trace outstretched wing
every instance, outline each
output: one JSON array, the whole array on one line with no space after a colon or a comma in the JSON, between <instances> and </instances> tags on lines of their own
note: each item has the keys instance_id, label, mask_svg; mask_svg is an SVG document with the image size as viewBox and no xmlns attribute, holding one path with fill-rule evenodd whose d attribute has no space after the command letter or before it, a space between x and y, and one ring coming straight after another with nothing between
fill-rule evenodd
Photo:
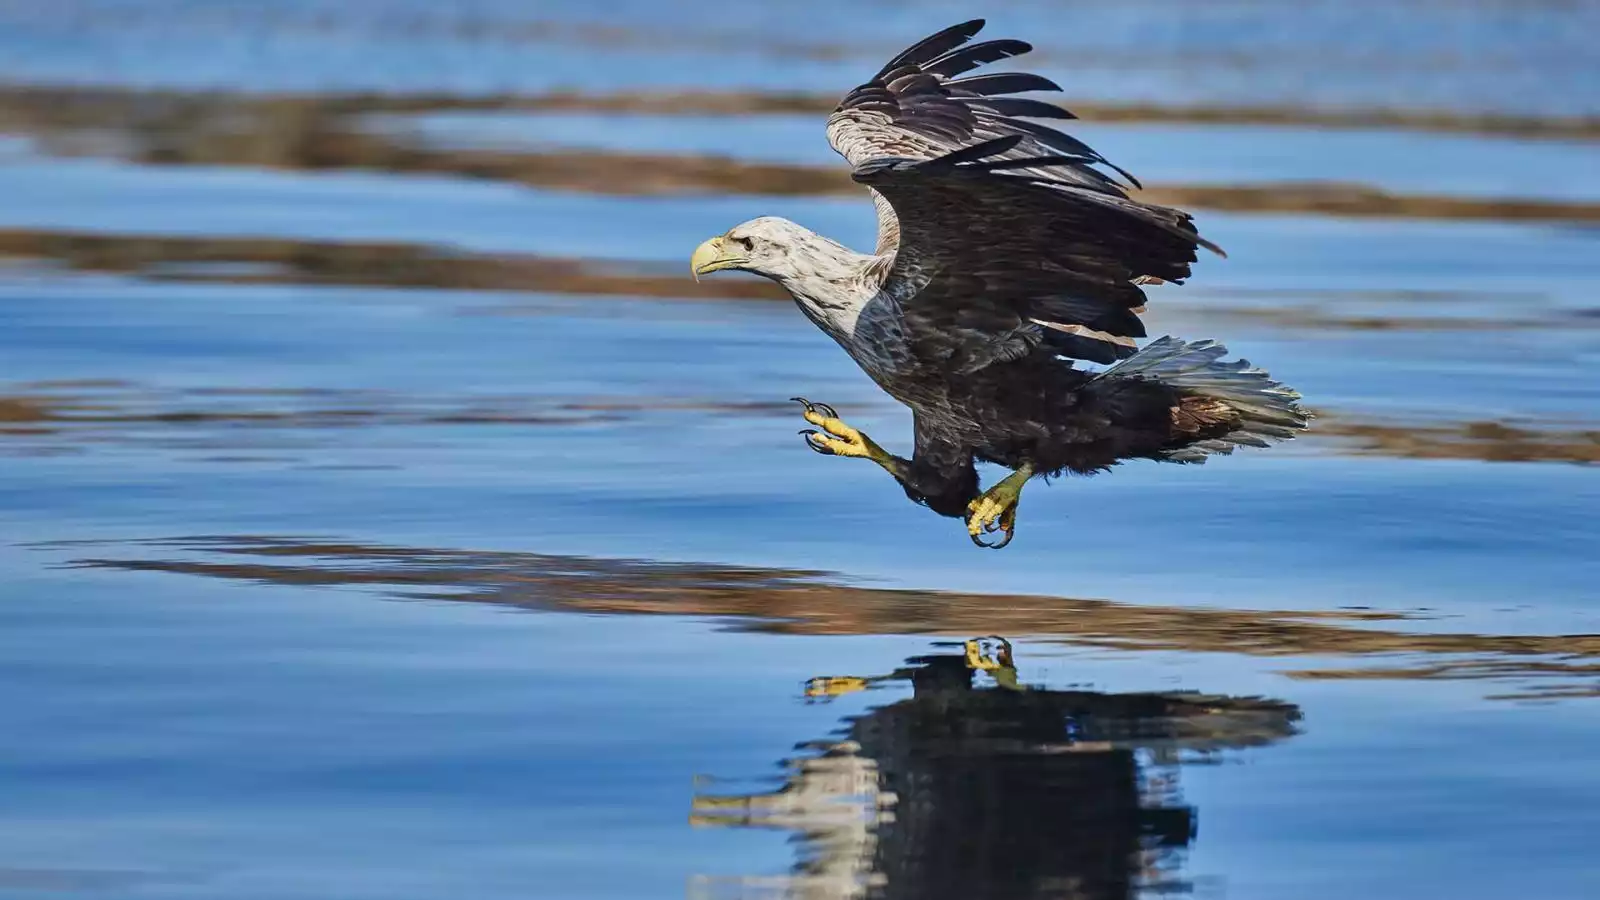
<instances>
[{"instance_id":1,"label":"outstretched wing","mask_svg":"<svg viewBox=\"0 0 1600 900\"><path fill-rule=\"evenodd\" d=\"M1189 215L1179 210L1139 203L1118 194L1074 183L1059 173L1081 164L1072 155L1014 157L1024 138L1013 136L988 141L929 160L893 157L868 160L855 167L853 177L882 196L900 221L901 239L883 283L884 292L898 300L915 351L923 360L959 372L971 372L998 361L1014 359L1040 347L1083 360L1109 362L1132 354L1134 338L1146 334L1138 315L1146 297L1134 280L1141 275L1177 282L1188 276L1199 246L1221 251L1197 235Z\"/></svg>"},{"instance_id":2,"label":"outstretched wing","mask_svg":"<svg viewBox=\"0 0 1600 900\"><path fill-rule=\"evenodd\" d=\"M1073 119L1073 114L1050 103L1007 95L1035 91L1060 91L1060 86L1038 75L1019 73L966 74L978 67L1031 51L1031 45L1014 39L968 43L982 28L985 20L975 19L933 34L894 57L872 79L848 93L826 122L830 145L854 167L885 156L928 161L958 149L998 137L1018 136L1021 140L1004 154L1014 159L1047 155L1061 157L1061 163L1029 173L1039 178L1119 197L1126 196L1111 177L1093 167L1106 165L1137 187L1139 183L1079 140L1028 119ZM899 242L895 213L881 196L875 196L879 219L878 253L892 251Z\"/></svg>"}]
</instances>

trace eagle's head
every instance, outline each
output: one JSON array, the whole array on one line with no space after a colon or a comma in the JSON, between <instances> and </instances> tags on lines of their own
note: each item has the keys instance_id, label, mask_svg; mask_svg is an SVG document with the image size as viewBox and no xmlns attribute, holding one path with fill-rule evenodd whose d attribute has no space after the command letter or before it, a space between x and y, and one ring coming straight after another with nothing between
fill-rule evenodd
<instances>
[{"instance_id":1,"label":"eagle's head","mask_svg":"<svg viewBox=\"0 0 1600 900\"><path fill-rule=\"evenodd\" d=\"M691 257L691 270L694 277L729 269L750 272L786 284L817 277L828 277L839 264L851 255L847 249L791 221L778 217L762 217L747 221L699 245Z\"/></svg>"}]
</instances>

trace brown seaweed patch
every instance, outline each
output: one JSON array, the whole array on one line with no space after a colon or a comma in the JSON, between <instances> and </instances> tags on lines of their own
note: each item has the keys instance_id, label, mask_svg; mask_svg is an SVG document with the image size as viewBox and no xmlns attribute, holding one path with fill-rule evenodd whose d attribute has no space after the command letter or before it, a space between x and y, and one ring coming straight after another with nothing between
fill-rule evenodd
<instances>
[{"instance_id":1,"label":"brown seaweed patch","mask_svg":"<svg viewBox=\"0 0 1600 900\"><path fill-rule=\"evenodd\" d=\"M735 276L694 282L679 264L514 254L480 254L423 244L392 242L334 242L269 238L132 235L62 231L0 230L0 262L44 262L74 271L121 273L156 281L241 284L328 284L700 300L787 300L787 294L767 280ZM1301 289L1263 290L1189 288L1196 293L1232 297L1249 293L1272 297L1274 302L1237 305L1215 302L1192 306L1162 306L1165 317L1236 319L1288 329L1321 331L1376 330L1437 331L1494 331L1547 328L1594 328L1600 321L1591 311L1550 308L1544 295L1444 292L1307 292ZM1489 303L1523 312L1516 317L1427 314L1425 301L1444 309L1462 302ZM502 303L472 310L497 314L524 312L528 307ZM1347 311L1356 304L1384 303L1384 311L1363 314ZM1396 303L1404 304L1402 313L1388 311Z\"/></svg>"},{"instance_id":2,"label":"brown seaweed patch","mask_svg":"<svg viewBox=\"0 0 1600 900\"><path fill-rule=\"evenodd\" d=\"M1427 424L1369 421L1333 415L1318 419L1316 432L1319 436L1339 441L1346 453L1424 459L1459 459L1498 462L1562 462L1586 465L1600 463L1600 428L1564 428L1535 423L1507 423L1489 420L1460 423Z\"/></svg>"},{"instance_id":3,"label":"brown seaweed patch","mask_svg":"<svg viewBox=\"0 0 1600 900\"><path fill-rule=\"evenodd\" d=\"M384 426L454 425L569 426L621 422L654 413L693 413L699 416L786 416L793 411L789 401L747 401L674 397L647 397L412 395L378 391L314 389L160 389L148 386L128 385L98 390L31 392L24 386L0 387L0 437L37 438L102 443L229 425L229 440L254 448L262 430L342 429Z\"/></svg>"},{"instance_id":4,"label":"brown seaweed patch","mask_svg":"<svg viewBox=\"0 0 1600 900\"><path fill-rule=\"evenodd\" d=\"M228 94L179 94L19 89L0 93L0 130L38 134L47 150L115 156L150 164L247 166L305 170L361 169L479 178L549 189L630 196L674 194L823 196L860 193L843 166L816 166L755 162L729 157L581 150L518 152L428 148L363 127L364 115L438 109L562 109L580 102L580 95L462 99L445 96L383 97L375 95L258 97ZM1241 185L1157 185L1139 195L1160 204L1245 212L1444 219L1578 222L1600 222L1600 204L1524 198L1479 198L1390 192L1360 184L1291 182ZM655 102L626 99L593 101L603 108L633 109L626 104ZM779 105L789 112L799 101L786 96ZM685 103L697 95L670 95Z\"/></svg>"},{"instance_id":5,"label":"brown seaweed patch","mask_svg":"<svg viewBox=\"0 0 1600 900\"><path fill-rule=\"evenodd\" d=\"M1600 204L1588 202L1516 198L1481 198L1439 195L1394 193L1366 185L1310 182L1280 182L1245 185L1158 185L1138 194L1139 199L1172 206L1255 213L1313 214L1352 217L1379 217L1423 219L1600 222Z\"/></svg>"},{"instance_id":6,"label":"brown seaweed patch","mask_svg":"<svg viewBox=\"0 0 1600 900\"><path fill-rule=\"evenodd\" d=\"M562 90L533 94L370 93L266 94L220 91L172 91L98 87L0 86L0 131L44 132L68 129L123 129L189 123L204 119L265 117L282 123L314 117L353 117L378 113L421 113L451 111L583 112L713 116L776 115L827 116L843 94L782 91L643 90L608 93ZM1441 132L1540 139L1589 140L1600 138L1600 116L1527 115L1392 107L1328 107L1285 105L1123 103L1079 97L1059 102L1089 122L1283 126L1311 128Z\"/></svg>"},{"instance_id":7,"label":"brown seaweed patch","mask_svg":"<svg viewBox=\"0 0 1600 900\"><path fill-rule=\"evenodd\" d=\"M1322 332L1357 331L1477 331L1499 332L1534 329L1567 328L1593 329L1598 324L1593 317L1584 315L1581 311L1551 310L1540 316L1498 317L1468 317L1452 315L1401 315L1385 313L1341 313L1315 308L1287 306L1281 308L1210 306L1203 309L1173 310L1165 315L1214 319L1233 319L1276 328Z\"/></svg>"},{"instance_id":8,"label":"brown seaweed patch","mask_svg":"<svg viewBox=\"0 0 1600 900\"><path fill-rule=\"evenodd\" d=\"M785 295L771 283L755 279L718 279L695 285L683 266L667 266L527 255L459 253L420 244L372 242L325 242L264 238L222 238L102 234L56 231L0 230L0 259L42 260L77 271L135 274L149 279L193 282L334 284L649 297L692 297L698 300L733 299L777 299Z\"/></svg>"},{"instance_id":9,"label":"brown seaweed patch","mask_svg":"<svg viewBox=\"0 0 1600 900\"><path fill-rule=\"evenodd\" d=\"M284 429L316 429L395 425L561 425L632 421L649 414L682 412L731 417L785 417L793 411L788 401L659 396L465 395L414 395L365 390L218 387L176 390L113 382L101 387L39 389L24 385L0 386L0 434L21 437L70 433L91 440L111 440L134 425L203 426L222 424ZM1405 422L1366 417L1356 412L1319 410L1315 427L1307 439L1314 446L1344 454L1396 458L1600 464L1600 427L1534 420Z\"/></svg>"}]
</instances>

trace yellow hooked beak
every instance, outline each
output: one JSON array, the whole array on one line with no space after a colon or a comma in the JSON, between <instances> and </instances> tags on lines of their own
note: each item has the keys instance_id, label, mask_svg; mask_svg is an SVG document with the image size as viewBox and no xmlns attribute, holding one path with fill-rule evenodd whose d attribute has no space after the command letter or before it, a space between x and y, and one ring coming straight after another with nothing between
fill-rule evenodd
<instances>
[{"instance_id":1,"label":"yellow hooked beak","mask_svg":"<svg viewBox=\"0 0 1600 900\"><path fill-rule=\"evenodd\" d=\"M748 260L736 255L728 255L726 251L727 242L725 236L718 236L702 243L696 248L691 257L691 272L697 282L700 275L733 267Z\"/></svg>"}]
</instances>

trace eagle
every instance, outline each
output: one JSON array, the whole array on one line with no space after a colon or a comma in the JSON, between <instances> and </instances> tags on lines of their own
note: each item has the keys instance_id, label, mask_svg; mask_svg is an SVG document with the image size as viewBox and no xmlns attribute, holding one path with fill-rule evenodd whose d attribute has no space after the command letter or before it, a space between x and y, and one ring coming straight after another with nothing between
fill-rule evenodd
<instances>
[{"instance_id":1,"label":"eagle","mask_svg":"<svg viewBox=\"0 0 1600 900\"><path fill-rule=\"evenodd\" d=\"M756 217L698 245L691 258L693 276L736 269L768 278L786 289L804 315L839 344L880 388L914 412L914 450L910 460L894 454L842 420L831 406L795 397L810 428L800 432L809 448L826 455L869 459L892 475L911 499L944 516L964 518L973 543L998 549L1012 541L1021 489L1034 476L1094 474L1130 458L1187 463L1291 438L1309 423L1298 394L1216 343L1163 337L1140 347L1146 285L1183 282L1202 247L1222 257L1221 248L1199 236L1190 214L1129 197L1140 182L1079 140L1037 121L1076 118L1058 105L1013 94L1062 90L1046 77L1022 72L969 73L983 65L1029 52L1032 46L1020 40L972 41L985 24L978 19L943 29L894 56L869 80L847 93L827 120L826 137L877 206L878 235L873 253L859 253L782 217ZM976 461L1010 468L1011 474L981 492Z\"/></svg>"}]
</instances>

